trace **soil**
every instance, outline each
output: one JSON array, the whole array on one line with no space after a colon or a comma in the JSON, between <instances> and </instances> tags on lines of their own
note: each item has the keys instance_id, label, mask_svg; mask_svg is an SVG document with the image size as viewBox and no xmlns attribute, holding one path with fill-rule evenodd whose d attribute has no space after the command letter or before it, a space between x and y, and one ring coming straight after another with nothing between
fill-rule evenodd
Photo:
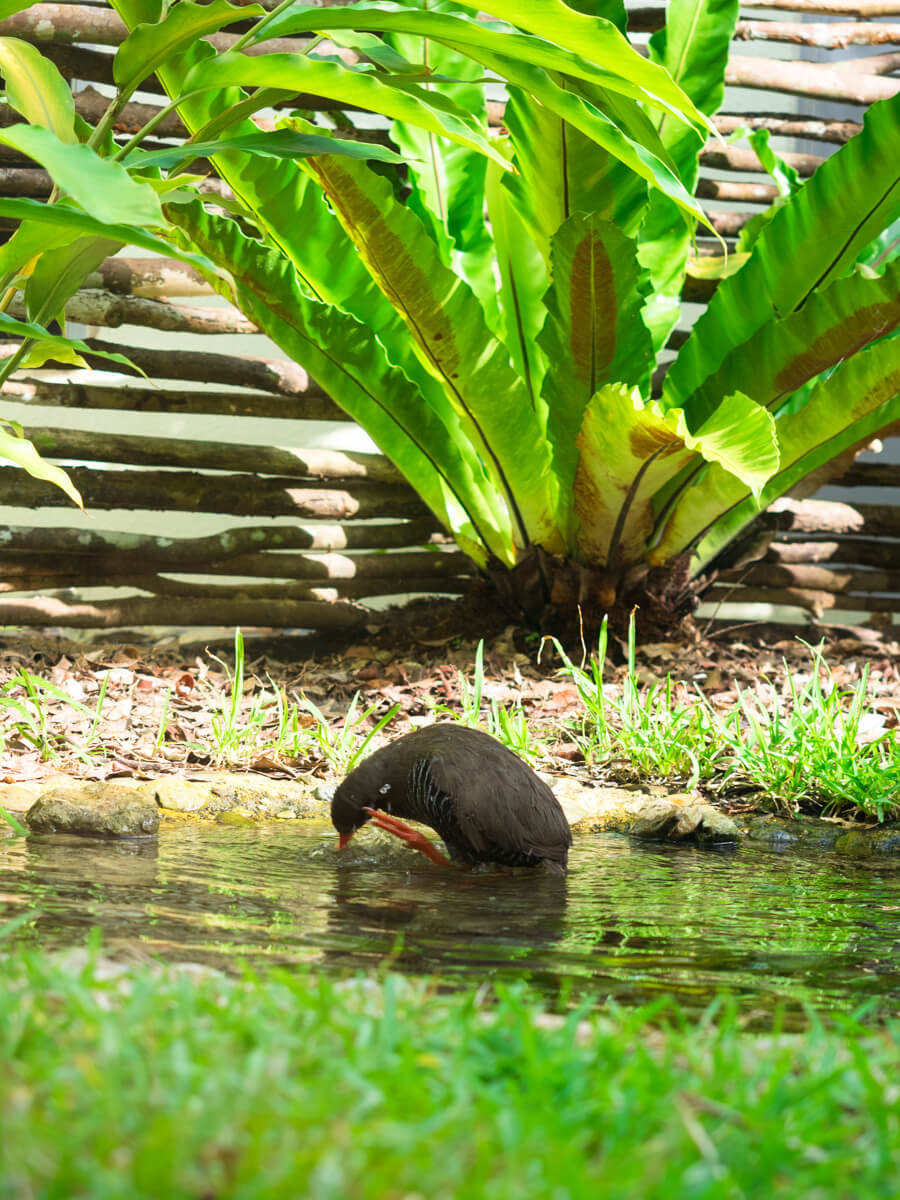
<instances>
[{"instance_id":1,"label":"soil","mask_svg":"<svg viewBox=\"0 0 900 1200\"><path fill-rule=\"evenodd\" d=\"M234 659L231 632L199 643L189 631L180 637L130 633L113 640L75 642L51 632L6 631L0 641L0 781L14 783L64 774L94 780L126 775L144 778L217 766L214 723L228 707ZM550 748L561 769L581 756L559 723L580 713L573 682L558 673L561 660L553 643L508 622L504 614L473 597L462 601L419 601L401 609L373 615L362 638L293 636L271 631L245 631L244 708L268 703L267 720L274 727L276 687L292 700L302 691L338 727L358 690L362 711L375 704L373 721L395 704L400 708L388 732L396 737L438 705L459 709L461 672L471 680L479 638L484 638L484 700L521 703L533 728L559 735ZM810 651L783 626L720 627L710 637L701 626L692 626L690 642L648 642L638 647L636 665L640 682L650 684L670 676L688 689L698 685L717 708L728 712L737 701L738 688L766 687L776 697L784 686L783 661L796 676L809 672ZM887 729L896 728L900 706L900 647L881 630L807 629L804 637L813 646L821 640L837 687L852 687L868 667L870 701ZM313 754L301 763L264 753L242 765L278 778L327 773L327 764ZM603 674L607 684L620 685L626 673L626 645L611 635ZM591 647L576 643L565 648L576 664L586 659ZM28 687L36 688L39 706L28 702Z\"/></svg>"}]
</instances>

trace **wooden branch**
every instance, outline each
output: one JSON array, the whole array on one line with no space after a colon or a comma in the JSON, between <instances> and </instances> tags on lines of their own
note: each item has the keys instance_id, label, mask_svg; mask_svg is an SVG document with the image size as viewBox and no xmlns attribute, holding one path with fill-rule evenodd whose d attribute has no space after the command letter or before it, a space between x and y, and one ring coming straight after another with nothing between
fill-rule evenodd
<instances>
[{"instance_id":1,"label":"wooden branch","mask_svg":"<svg viewBox=\"0 0 900 1200\"><path fill-rule=\"evenodd\" d=\"M210 296L215 294L214 289L192 268L176 259L161 257L143 258L108 258L84 280L82 287L86 289L102 289L116 294L148 298Z\"/></svg>"},{"instance_id":2,"label":"wooden branch","mask_svg":"<svg viewBox=\"0 0 900 1200\"><path fill-rule=\"evenodd\" d=\"M55 597L0 600L0 625L57 626L68 628L108 628L155 625L234 627L292 627L334 631L355 628L364 624L370 616L366 609L354 604L309 602L291 600L247 601L216 597L205 600L176 596L162 599L139 597L83 603L69 603Z\"/></svg>"},{"instance_id":3,"label":"wooden branch","mask_svg":"<svg viewBox=\"0 0 900 1200\"><path fill-rule=\"evenodd\" d=\"M475 571L470 559L458 552L432 554L424 552L394 555L328 556L289 556L297 573L282 566L282 555L258 556L267 560L250 573L236 559L233 566L202 567L183 565L177 571L194 575L208 575L214 568L217 575L262 577L266 583L236 582L220 583L214 578L188 583L167 578L161 571L149 572L147 563L136 562L135 557L105 566L93 558L61 558L48 563L37 558L10 562L3 556L3 575L0 592L38 591L46 594L56 588L79 589L98 586L131 587L155 593L199 596L226 595L232 598L307 598L313 585L323 584L336 590L336 594L348 596L402 594L405 590L428 591L462 591ZM390 571L376 569L383 558L397 559Z\"/></svg>"},{"instance_id":4,"label":"wooden branch","mask_svg":"<svg viewBox=\"0 0 900 1200\"><path fill-rule=\"evenodd\" d=\"M120 435L45 427L25 427L25 434L46 458L160 467L239 472L282 476L288 479L323 479L336 480L367 479L375 482L403 485L404 477L385 455L374 453L348 452L324 449L306 449L133 435Z\"/></svg>"},{"instance_id":5,"label":"wooden branch","mask_svg":"<svg viewBox=\"0 0 900 1200\"><path fill-rule=\"evenodd\" d=\"M704 166L716 169L748 172L765 173L765 169L754 150L735 146L721 147L718 143L710 142L700 152L700 162ZM822 156L802 153L780 152L780 157L788 164L796 169L801 176L811 176L814 172L825 160Z\"/></svg>"},{"instance_id":6,"label":"wooden branch","mask_svg":"<svg viewBox=\"0 0 900 1200\"><path fill-rule=\"evenodd\" d=\"M0 36L13 36L40 46L88 44L117 47L124 41L129 31L123 21L110 9L78 4L38 3L0 22ZM258 46L249 47L245 52L250 54L281 53L304 53L309 44L309 38L276 38ZM214 33L203 38L220 51L227 51L238 41L240 33Z\"/></svg>"},{"instance_id":7,"label":"wooden branch","mask_svg":"<svg viewBox=\"0 0 900 1200\"><path fill-rule=\"evenodd\" d=\"M733 38L737 41L759 41L794 44L829 49L840 49L850 45L874 45L900 42L900 26L893 24L879 24L863 21L801 23L781 20L742 20L737 21ZM644 8L628 10L628 32L655 32L663 28L665 21L665 8ZM787 10L828 13L844 16L862 15L858 6L819 4L795 4L787 0L782 3L745 5L752 8L769 7ZM900 4L882 4L884 11L865 15L900 16Z\"/></svg>"},{"instance_id":8,"label":"wooden branch","mask_svg":"<svg viewBox=\"0 0 900 1200\"><path fill-rule=\"evenodd\" d=\"M900 80L885 79L878 76L865 74L849 75L833 66L814 63L730 55L726 69L725 81L727 85L868 105L878 100L894 97L900 90Z\"/></svg>"},{"instance_id":9,"label":"wooden branch","mask_svg":"<svg viewBox=\"0 0 900 1200\"><path fill-rule=\"evenodd\" d=\"M876 570L837 569L808 564L783 564L767 562L721 572L718 580L738 582L751 587L789 589L799 588L803 590L836 593L860 592L867 594L900 590L900 579L895 572Z\"/></svg>"},{"instance_id":10,"label":"wooden branch","mask_svg":"<svg viewBox=\"0 0 900 1200\"><path fill-rule=\"evenodd\" d=\"M828 118L792 118L777 114L718 114L712 119L720 134L726 137L742 127L753 129L768 129L773 135L802 138L842 145L862 129L862 123Z\"/></svg>"},{"instance_id":11,"label":"wooden branch","mask_svg":"<svg viewBox=\"0 0 900 1200\"><path fill-rule=\"evenodd\" d=\"M834 485L852 487L856 486L879 487L900 487L900 467L894 464L869 462L861 463L856 462L838 479L833 480Z\"/></svg>"},{"instance_id":12,"label":"wooden branch","mask_svg":"<svg viewBox=\"0 0 900 1200\"><path fill-rule=\"evenodd\" d=\"M475 569L474 564L463 552L453 549L441 550L413 550L387 554L360 553L356 555L334 554L311 555L283 552L235 557L227 563L210 564L202 571L190 569L190 574L245 576L298 583L326 582L335 585L358 580L368 594L387 589L393 594L403 590L398 581L409 578L426 581L433 587L444 581L473 575ZM141 568L133 559L123 574L135 575ZM95 584L97 580L83 571L80 585ZM202 586L208 590L222 585L209 578ZM233 590L245 591L245 584L227 584ZM269 585L247 585L256 588Z\"/></svg>"},{"instance_id":13,"label":"wooden branch","mask_svg":"<svg viewBox=\"0 0 900 1200\"><path fill-rule=\"evenodd\" d=\"M472 574L475 567L465 554L455 549L413 550L387 554L323 554L315 555L281 552L237 556L224 563L210 563L203 573L286 579L294 581L378 580L392 583L401 575L429 579Z\"/></svg>"},{"instance_id":14,"label":"wooden branch","mask_svg":"<svg viewBox=\"0 0 900 1200\"><path fill-rule=\"evenodd\" d=\"M722 237L736 236L756 213L750 212L733 212L717 211L715 212L707 212L707 216L713 227Z\"/></svg>"},{"instance_id":15,"label":"wooden branch","mask_svg":"<svg viewBox=\"0 0 900 1200\"><path fill-rule=\"evenodd\" d=\"M130 135L137 133L160 111L161 105L140 103L131 100L118 114L113 128L116 133ZM74 94L75 111L92 125L96 125L104 114L110 100L90 85ZM182 138L188 136L188 131L177 112L170 112L155 127L154 136L158 138Z\"/></svg>"},{"instance_id":16,"label":"wooden branch","mask_svg":"<svg viewBox=\"0 0 900 1200\"><path fill-rule=\"evenodd\" d=\"M715 279L699 278L687 273L681 292L681 297L684 302L705 304L709 301L717 288L720 281Z\"/></svg>"},{"instance_id":17,"label":"wooden branch","mask_svg":"<svg viewBox=\"0 0 900 1200\"><path fill-rule=\"evenodd\" d=\"M839 593L798 589L785 589L715 585L702 595L703 603L737 603L742 605L757 603L772 605L801 607L818 616L831 609L870 612L900 612L900 597L847 596Z\"/></svg>"},{"instance_id":18,"label":"wooden branch","mask_svg":"<svg viewBox=\"0 0 900 1200\"><path fill-rule=\"evenodd\" d=\"M50 195L53 185L51 177L42 167L28 166L0 167L0 195L44 199ZM201 180L196 189L204 196L228 198L232 197L231 190L221 179L210 177ZM4 218L4 225L9 228L9 222Z\"/></svg>"},{"instance_id":19,"label":"wooden branch","mask_svg":"<svg viewBox=\"0 0 900 1200\"><path fill-rule=\"evenodd\" d=\"M742 20L737 22L734 34L734 41L761 41L785 43L827 49L843 49L850 45L869 46L900 43L900 24L880 24L865 22L806 23L774 20Z\"/></svg>"},{"instance_id":20,"label":"wooden branch","mask_svg":"<svg viewBox=\"0 0 900 1200\"><path fill-rule=\"evenodd\" d=\"M823 15L830 15L848 18L858 17L863 19L900 16L900 2L896 0L753 0L745 7L757 9L775 9Z\"/></svg>"},{"instance_id":21,"label":"wooden branch","mask_svg":"<svg viewBox=\"0 0 900 1200\"><path fill-rule=\"evenodd\" d=\"M417 520L320 525L241 526L203 537L181 537L142 535L119 531L99 531L56 527L9 526L4 529L0 557L5 572L51 557L71 572L84 571L83 561L105 567L123 562L155 571L172 571L205 568L213 564L226 568L234 557L263 556L265 551L299 550L328 551L407 548L433 541L447 541L431 515Z\"/></svg>"},{"instance_id":22,"label":"wooden branch","mask_svg":"<svg viewBox=\"0 0 900 1200\"><path fill-rule=\"evenodd\" d=\"M662 29L665 23L665 8L631 8L626 11L628 33L652 33Z\"/></svg>"},{"instance_id":23,"label":"wooden branch","mask_svg":"<svg viewBox=\"0 0 900 1200\"><path fill-rule=\"evenodd\" d=\"M326 602L405 596L409 594L446 595L461 595L467 591L471 580L470 576L438 578L397 576L393 581L363 580L345 580L323 585L274 583L251 585L229 583L217 587L171 580L158 576L136 575L114 579L115 586L140 589L154 596L188 599L219 608L223 601ZM87 580L83 574L68 576L60 572L25 575L18 582L0 581L0 593L8 597L7 602L24 591L38 592L45 596L65 589L66 595L58 597L69 602L91 603L78 595L79 589L96 585L96 580ZM217 619L203 624L214 624L222 618Z\"/></svg>"},{"instance_id":24,"label":"wooden branch","mask_svg":"<svg viewBox=\"0 0 900 1200\"><path fill-rule=\"evenodd\" d=\"M310 383L308 391L297 395L278 395L257 392L197 391L131 386L120 386L40 379L15 378L6 382L0 392L4 401L28 405L50 405L67 408L137 412L245 416L298 420L349 420L347 414L336 406L316 385ZM137 354L126 347L119 348L137 361Z\"/></svg>"},{"instance_id":25,"label":"wooden branch","mask_svg":"<svg viewBox=\"0 0 900 1200\"><path fill-rule=\"evenodd\" d=\"M853 537L811 541L774 541L769 545L763 561L790 565L833 562L844 566L855 565L868 566L895 571L900 569L900 545L883 540Z\"/></svg>"},{"instance_id":26,"label":"wooden branch","mask_svg":"<svg viewBox=\"0 0 900 1200\"><path fill-rule=\"evenodd\" d=\"M103 50L90 49L79 45L50 44L41 44L41 54L52 62L66 79L115 86L113 74L113 54ZM141 84L141 90L163 95L163 90L156 77L152 76Z\"/></svg>"},{"instance_id":27,"label":"wooden branch","mask_svg":"<svg viewBox=\"0 0 900 1200\"><path fill-rule=\"evenodd\" d=\"M773 503L757 520L765 528L782 532L829 535L855 533L871 537L877 535L900 536L900 507L884 505L862 504L851 505L834 501L808 500L797 501L784 498Z\"/></svg>"},{"instance_id":28,"label":"wooden branch","mask_svg":"<svg viewBox=\"0 0 900 1200\"><path fill-rule=\"evenodd\" d=\"M34 167L0 167L0 195L43 199L50 195L53 185L49 173L42 168Z\"/></svg>"},{"instance_id":29,"label":"wooden branch","mask_svg":"<svg viewBox=\"0 0 900 1200\"><path fill-rule=\"evenodd\" d=\"M168 595L186 597L216 603L222 598L263 601L304 600L330 601L414 594L438 594L459 595L467 590L471 576L427 576L423 578L399 574L390 580L365 579L339 580L332 584L317 586L301 583L233 584L211 586L206 583L191 584L154 577L137 577L116 586L131 586L163 596ZM54 587L85 587L85 581L82 577L76 584L55 583ZM30 584L28 590L42 590Z\"/></svg>"},{"instance_id":30,"label":"wooden branch","mask_svg":"<svg viewBox=\"0 0 900 1200\"><path fill-rule=\"evenodd\" d=\"M139 347L124 347L120 344L87 338L87 344L101 351L126 353L132 362L152 378L174 379L185 382L199 382L258 388L265 391L291 396L316 393L306 372L298 364L288 361L247 358L209 352L158 350ZM104 359L88 360L93 366L108 370L110 364Z\"/></svg>"},{"instance_id":31,"label":"wooden branch","mask_svg":"<svg viewBox=\"0 0 900 1200\"><path fill-rule=\"evenodd\" d=\"M72 44L82 42L113 46L121 44L127 34L126 26L112 9L70 4L37 3L0 22L0 36L11 36L39 45L51 43Z\"/></svg>"},{"instance_id":32,"label":"wooden branch","mask_svg":"<svg viewBox=\"0 0 900 1200\"><path fill-rule=\"evenodd\" d=\"M769 205L776 199L778 194L775 186L769 184L725 181L702 178L698 180L695 193L698 198L725 201L736 201L742 203L753 203Z\"/></svg>"},{"instance_id":33,"label":"wooden branch","mask_svg":"<svg viewBox=\"0 0 900 1200\"><path fill-rule=\"evenodd\" d=\"M131 135L139 131L155 115L160 111L161 105L129 102L117 118L113 129L118 133ZM73 95L76 113L92 125L96 125L104 114L109 104L109 97L103 95L91 85ZM160 138L181 137L187 136L187 130L177 113L172 112L156 126L155 135ZM0 127L7 127L22 122L22 116L9 106L0 106Z\"/></svg>"},{"instance_id":34,"label":"wooden branch","mask_svg":"<svg viewBox=\"0 0 900 1200\"><path fill-rule=\"evenodd\" d=\"M204 512L238 516L267 517L288 516L300 519L342 520L351 517L422 517L429 510L408 486L376 484L366 480L347 481L347 486L320 489L298 484L296 480L242 475L205 476L185 471L107 471L82 467L67 468L69 476L82 495L87 510L120 508L144 511ZM72 503L59 488L26 475L14 467L0 467L0 503L21 508L68 507Z\"/></svg>"},{"instance_id":35,"label":"wooden branch","mask_svg":"<svg viewBox=\"0 0 900 1200\"><path fill-rule=\"evenodd\" d=\"M119 296L97 289L81 289L65 304L66 319L92 327L117 328L124 324L170 332L224 336L259 333L256 326L231 306L219 308L179 305L163 301L129 296ZM10 314L24 320L26 314L24 304L18 296L9 307Z\"/></svg>"},{"instance_id":36,"label":"wooden branch","mask_svg":"<svg viewBox=\"0 0 900 1200\"><path fill-rule=\"evenodd\" d=\"M833 66L833 70L843 73L881 76L890 74L900 68L900 52L890 52L877 55L861 56L836 62Z\"/></svg>"}]
</instances>

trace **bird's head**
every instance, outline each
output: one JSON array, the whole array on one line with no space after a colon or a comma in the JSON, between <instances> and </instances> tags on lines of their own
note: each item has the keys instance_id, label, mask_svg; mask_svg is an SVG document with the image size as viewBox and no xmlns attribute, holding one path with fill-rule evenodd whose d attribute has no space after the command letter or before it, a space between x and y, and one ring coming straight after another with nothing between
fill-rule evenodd
<instances>
[{"instance_id":1,"label":"bird's head","mask_svg":"<svg viewBox=\"0 0 900 1200\"><path fill-rule=\"evenodd\" d=\"M354 781L348 778L335 791L331 804L331 820L339 835L339 848L344 848L358 829L371 818L367 806L371 803L371 799L355 786Z\"/></svg>"}]
</instances>

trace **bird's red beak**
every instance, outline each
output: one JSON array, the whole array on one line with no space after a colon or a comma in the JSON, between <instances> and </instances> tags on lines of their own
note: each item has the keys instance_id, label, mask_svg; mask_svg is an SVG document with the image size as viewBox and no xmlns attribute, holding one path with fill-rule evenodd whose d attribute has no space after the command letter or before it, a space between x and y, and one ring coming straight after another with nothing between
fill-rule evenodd
<instances>
[{"instance_id":1,"label":"bird's red beak","mask_svg":"<svg viewBox=\"0 0 900 1200\"><path fill-rule=\"evenodd\" d=\"M339 850L345 848L353 836L352 832L347 834L339 834Z\"/></svg>"}]
</instances>

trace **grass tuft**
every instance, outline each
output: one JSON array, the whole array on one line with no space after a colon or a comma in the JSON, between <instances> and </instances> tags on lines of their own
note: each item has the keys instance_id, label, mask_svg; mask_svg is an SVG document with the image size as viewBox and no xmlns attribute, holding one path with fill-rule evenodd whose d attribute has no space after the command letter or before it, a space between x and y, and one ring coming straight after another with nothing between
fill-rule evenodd
<instances>
[{"instance_id":1,"label":"grass tuft","mask_svg":"<svg viewBox=\"0 0 900 1200\"><path fill-rule=\"evenodd\" d=\"M306 695L301 695L301 704L315 719L314 738L320 754L336 773L348 773L364 758L373 739L393 720L400 708L400 704L394 704L370 729L364 730L367 723L377 710L378 704L373 704L362 713L358 712L360 694L357 690L350 703L346 716L340 726L333 728L319 708Z\"/></svg>"},{"instance_id":2,"label":"grass tuft","mask_svg":"<svg viewBox=\"0 0 900 1200\"><path fill-rule=\"evenodd\" d=\"M443 720L454 721L469 728L481 730L488 733L528 762L535 763L545 752L545 743L537 737L530 727L524 710L520 702L501 704L493 697L484 706L484 642L482 638L477 645L471 684L463 672L457 671L457 686L458 700L454 705L436 704L431 710Z\"/></svg>"},{"instance_id":3,"label":"grass tuft","mask_svg":"<svg viewBox=\"0 0 900 1200\"><path fill-rule=\"evenodd\" d=\"M667 1000L641 1009L553 1014L523 986L456 993L394 975L345 981L297 972L239 978L161 968L129 968L77 955L57 959L27 950L0 969L0 1148L3 1196L90 1196L92 1200L233 1196L253 1200L282 1196L369 1200L403 1196L529 1198L582 1196L660 1200L737 1196L895 1196L900 1194L900 1123L895 1070L900 1044L900 1022L875 1031L851 1017L836 1018L827 1028L811 1013L806 1032L749 1034L734 1003L718 1001L696 1025Z\"/></svg>"},{"instance_id":4,"label":"grass tuft","mask_svg":"<svg viewBox=\"0 0 900 1200\"><path fill-rule=\"evenodd\" d=\"M557 640L552 641L563 663L560 673L573 680L584 710L575 732L587 760L648 779L676 780L689 789L700 783L760 793L778 811L854 812L882 821L900 811L900 744L894 731L886 731L867 698L869 672L866 666L853 688L838 688L821 646L808 646L811 662L807 681L800 684L785 660L780 680L761 676L756 690L737 688L737 704L726 716L718 712L703 693L667 676L664 682L642 686L637 673L634 617L629 626L626 674L620 689L603 681L608 634L605 620L587 670L573 663Z\"/></svg>"},{"instance_id":5,"label":"grass tuft","mask_svg":"<svg viewBox=\"0 0 900 1200\"><path fill-rule=\"evenodd\" d=\"M714 728L710 714L682 684L676 684L668 675L664 683L642 686L637 674L635 626L632 615L627 643L628 665L621 691L603 681L607 647L607 621L603 620L596 655L591 655L589 670L575 665L555 638L553 643L564 664L559 673L572 679L585 711L575 735L589 764L615 761L643 778L677 780L690 789L713 776L720 747L712 735Z\"/></svg>"}]
</instances>

